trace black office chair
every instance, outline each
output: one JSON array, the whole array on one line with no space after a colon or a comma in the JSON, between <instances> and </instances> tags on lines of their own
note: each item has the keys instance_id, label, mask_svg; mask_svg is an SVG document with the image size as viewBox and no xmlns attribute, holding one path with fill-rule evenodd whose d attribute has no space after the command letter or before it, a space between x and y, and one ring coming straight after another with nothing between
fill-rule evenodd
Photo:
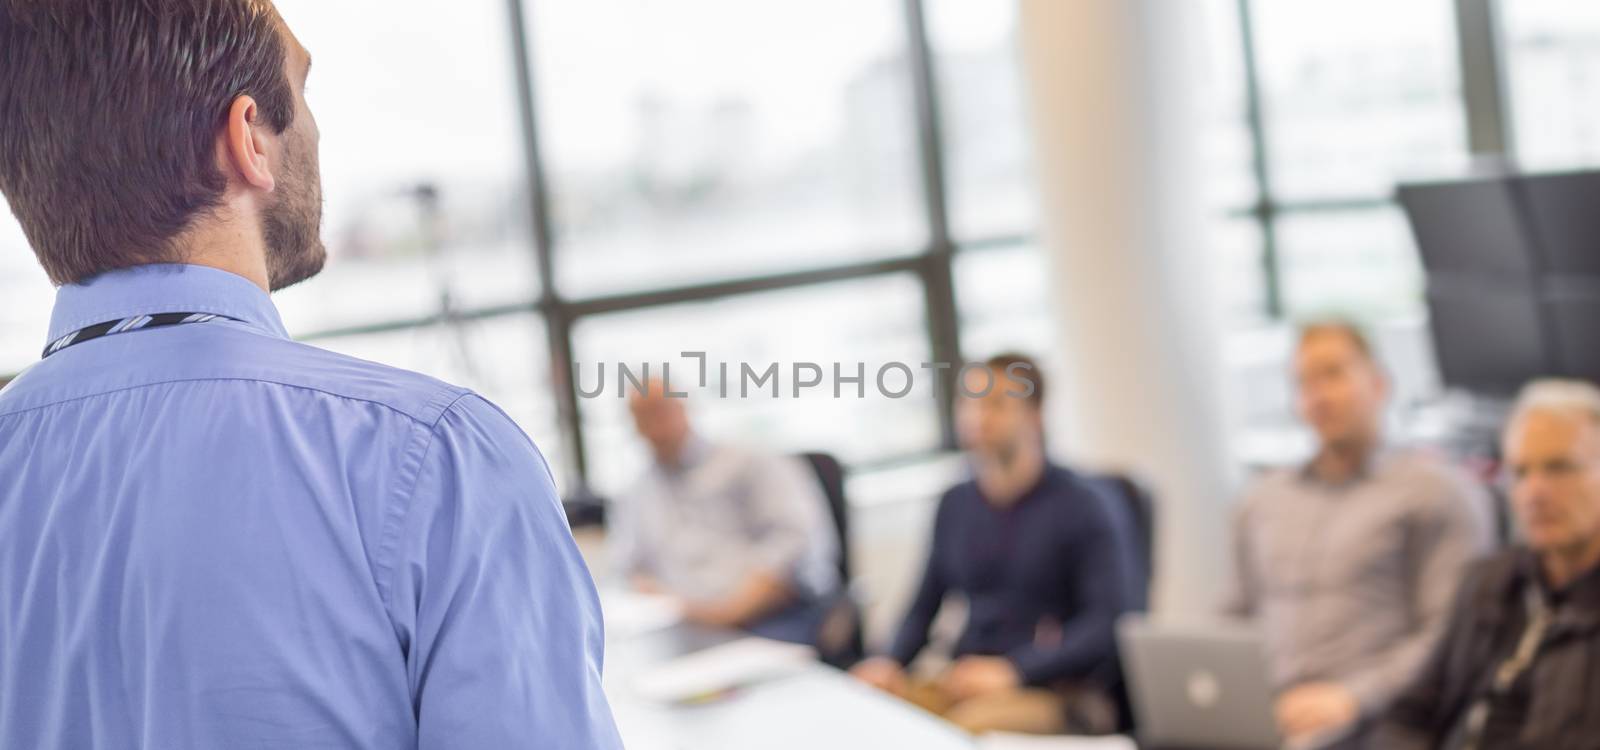
<instances>
[{"instance_id":1,"label":"black office chair","mask_svg":"<svg viewBox=\"0 0 1600 750\"><path fill-rule=\"evenodd\" d=\"M1135 542L1138 546L1135 562L1141 567L1139 584L1134 609L1140 611L1148 610L1148 597L1154 574L1155 554L1156 503L1152 494L1139 482L1125 475L1108 474L1092 477L1093 481L1109 495L1120 501L1127 512L1127 517L1134 527ZM1119 663L1114 674L1108 674L1106 680L1113 688L1113 698L1119 709L1119 731L1126 733L1135 730L1132 702Z\"/></svg>"},{"instance_id":2,"label":"black office chair","mask_svg":"<svg viewBox=\"0 0 1600 750\"><path fill-rule=\"evenodd\" d=\"M581 487L560 500L570 528L575 531L587 527L605 528L607 512L607 501L585 487Z\"/></svg>"},{"instance_id":3,"label":"black office chair","mask_svg":"<svg viewBox=\"0 0 1600 750\"><path fill-rule=\"evenodd\" d=\"M861 609L849 590L853 577L849 509L845 493L845 470L838 460L829 454L813 452L799 455L811 468L823 489L838 540L837 564L840 577L839 599L832 612L825 619L817 638L817 646L820 657L824 662L839 668L847 668L864 658L865 651Z\"/></svg>"},{"instance_id":4,"label":"black office chair","mask_svg":"<svg viewBox=\"0 0 1600 750\"><path fill-rule=\"evenodd\" d=\"M1151 586L1155 568L1155 554L1156 504L1153 495L1139 482L1125 475L1108 474L1095 477L1096 481L1112 495L1123 503L1134 528L1138 548L1136 558L1141 567L1143 595L1138 603L1141 610L1148 605L1148 592Z\"/></svg>"},{"instance_id":5,"label":"black office chair","mask_svg":"<svg viewBox=\"0 0 1600 750\"><path fill-rule=\"evenodd\" d=\"M1492 467L1475 473L1474 480L1480 482L1489 496L1491 521L1494 525L1492 530L1494 534L1495 550L1499 551L1517 543L1518 532L1515 519L1511 512L1510 499L1505 486L1493 478L1503 470L1503 459L1495 448Z\"/></svg>"}]
</instances>

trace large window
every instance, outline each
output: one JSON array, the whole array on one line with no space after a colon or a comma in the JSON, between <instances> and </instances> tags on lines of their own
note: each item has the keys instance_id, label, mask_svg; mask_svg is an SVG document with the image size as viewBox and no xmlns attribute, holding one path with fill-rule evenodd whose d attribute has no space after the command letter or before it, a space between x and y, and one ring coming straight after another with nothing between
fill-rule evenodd
<instances>
[{"instance_id":1,"label":"large window","mask_svg":"<svg viewBox=\"0 0 1600 750\"><path fill-rule=\"evenodd\" d=\"M1379 321L1416 316L1422 307L1423 277L1406 221L1400 210L1387 206L1364 208L1286 211L1277 218L1277 236L1282 262L1280 284L1292 312L1309 315L1335 313Z\"/></svg>"},{"instance_id":2,"label":"large window","mask_svg":"<svg viewBox=\"0 0 1600 750\"><path fill-rule=\"evenodd\" d=\"M1600 119L1587 104L1600 90L1600 6L1586 0L1447 0L1324 2L1313 0L1207 0L1216 71L1220 74L1208 167L1227 224L1211 237L1234 330L1226 350L1231 410L1243 430L1245 455L1281 453L1283 435L1261 427L1288 427L1288 390L1282 374L1290 343L1280 320L1334 314L1368 322L1396 379L1397 404L1417 404L1436 397L1441 386L1428 339L1422 270L1411 233L1393 198L1398 182L1464 176L1471 168L1509 164L1529 170L1557 170L1600 165ZM1248 145L1249 185L1236 180L1241 137Z\"/></svg>"},{"instance_id":3,"label":"large window","mask_svg":"<svg viewBox=\"0 0 1600 750\"><path fill-rule=\"evenodd\" d=\"M986 0L832 0L778 4L715 0L463 0L451 4L278 0L279 8L317 60L308 95L321 123L329 270L277 299L292 333L336 350L422 371L478 389L502 405L549 455L564 491L615 491L642 460L621 398L585 398L597 365L652 363L698 349L714 361L857 363L947 361L1017 347L1053 358L1049 273L1035 243L1035 207L1015 3ZM1232 321L1246 331L1285 317L1338 312L1422 329L1422 276L1411 239L1391 196L1397 181L1458 174L1472 156L1510 157L1536 169L1600 165L1600 115L1585 104L1600 93L1600 14L1592 0L1204 0L1211 55L1205 164L1214 222L1205 243ZM947 402L920 389L911 399L701 399L693 405L705 431L751 437L783 450L829 449L855 465L879 465L953 446ZM0 374L25 368L42 344L52 293L9 215L0 218ZM1249 341L1228 359L1278 376ZM1473 36L1464 14L1498 20L1497 35ZM1493 59L1487 74L1461 60ZM1498 124L1510 139L1483 137Z\"/></svg>"},{"instance_id":4,"label":"large window","mask_svg":"<svg viewBox=\"0 0 1600 750\"><path fill-rule=\"evenodd\" d=\"M321 124L329 267L321 276L276 296L291 333L336 351L412 369L475 388L501 405L545 449L564 492L617 490L642 458L622 398L581 396L594 385L594 368L678 359L683 351L703 351L712 362L783 366L809 361L845 377L866 373L864 393L835 400L829 387L800 398L698 399L693 405L704 432L763 441L780 450L828 450L856 466L886 464L952 447L946 390L935 389L920 363L954 361L963 351L956 286L977 323L967 326L978 346L1047 346L1042 286L1023 309L1001 290L1018 274L1042 284L1029 244L1034 217L1013 7L977 0L829 0L778 7L727 0L471 0L443 5L279 0L279 9L317 61L307 96ZM0 226L1 263L0 373L22 368L41 344L50 295L13 225ZM901 399L882 394L875 377L891 361L917 369L916 389Z\"/></svg>"},{"instance_id":5,"label":"large window","mask_svg":"<svg viewBox=\"0 0 1600 750\"><path fill-rule=\"evenodd\" d=\"M1207 0L1208 31L1222 83L1211 99L1223 108L1210 134L1213 186L1233 217L1256 224L1252 240L1230 228L1233 239L1218 243L1222 263L1246 275L1223 283L1230 310L1260 319L1339 313L1374 321L1417 319L1423 314L1422 274L1411 237L1392 202L1395 185L1403 181L1463 175L1474 162L1510 162L1535 171L1600 165L1600 114L1587 104L1600 93L1600 5L1584 0L1360 0L1335 4L1310 0ZM1493 65L1473 67L1473 80L1463 79L1463 59L1493 60ZM1240 163L1251 165L1255 177L1245 186L1235 177ZM1464 91L1476 93L1480 116L1472 119ZM1260 272L1251 280L1246 246ZM1250 144L1248 157L1240 161L1241 138Z\"/></svg>"},{"instance_id":6,"label":"large window","mask_svg":"<svg viewBox=\"0 0 1600 750\"><path fill-rule=\"evenodd\" d=\"M1600 166L1600 109L1594 105L1600 98L1600 4L1586 0L1503 0L1499 6L1504 22L1503 36L1508 64L1514 154L1526 168L1559 168Z\"/></svg>"},{"instance_id":7,"label":"large window","mask_svg":"<svg viewBox=\"0 0 1600 750\"><path fill-rule=\"evenodd\" d=\"M951 223L955 236L965 239L1030 232L1034 225L1036 205L1032 183L1031 152L1017 30L1016 3L987 0L926 0L929 33L934 55L943 138L946 148L945 172L950 196Z\"/></svg>"},{"instance_id":8,"label":"large window","mask_svg":"<svg viewBox=\"0 0 1600 750\"><path fill-rule=\"evenodd\" d=\"M831 0L774 8L727 0L663 4L636 0L526 0L521 28L532 94L523 124L536 158L531 212L538 253L550 271L538 304L549 326L564 444L574 474L595 492L617 492L646 460L630 421L617 370L672 364L675 389L696 366L683 352L703 352L712 369L705 389L718 395L689 402L696 422L707 435L747 438L783 451L828 450L854 466L888 464L953 446L946 391L936 390L920 363L954 361L965 351L955 289L969 253L996 257L1034 231L1014 10L1005 4L955 0ZM785 397L742 395L742 365L779 365ZM908 365L920 375L912 394L898 399L881 393L875 377L887 363ZM826 385L795 399L790 390L796 362L820 366ZM865 390L834 397L834 379L865 373ZM988 288L969 293L978 301L994 295Z\"/></svg>"},{"instance_id":9,"label":"large window","mask_svg":"<svg viewBox=\"0 0 1600 750\"><path fill-rule=\"evenodd\" d=\"M856 466L936 451L941 443L931 376L919 364L931 361L921 286L915 276L896 274L584 318L574 333L586 441L598 490L612 493L643 468L644 450L634 435L626 397L635 391L618 367L637 377L666 375L673 390L685 392L696 427L708 436L735 436L785 452L826 451ZM892 363L906 363L920 379L908 383L905 371L884 368ZM821 385L795 388L798 383L819 381Z\"/></svg>"},{"instance_id":10,"label":"large window","mask_svg":"<svg viewBox=\"0 0 1600 750\"><path fill-rule=\"evenodd\" d=\"M1253 0L1252 15L1255 67L1259 89L1272 197L1287 204L1346 199L1388 198L1399 178L1460 170L1467 154L1464 115L1460 96L1453 0L1345 0L1336 4L1315 0Z\"/></svg>"},{"instance_id":11,"label":"large window","mask_svg":"<svg viewBox=\"0 0 1600 750\"><path fill-rule=\"evenodd\" d=\"M22 231L9 210L0 210L0 381L8 373L15 373L35 361L44 347L53 294L44 272L37 263Z\"/></svg>"},{"instance_id":12,"label":"large window","mask_svg":"<svg viewBox=\"0 0 1600 750\"><path fill-rule=\"evenodd\" d=\"M321 161L326 203L324 233L332 256L324 274L276 297L290 331L297 335L447 313L454 309L529 301L537 295L537 265L530 248L522 141L517 125L516 86L502 0L458 0L446 12L431 4L352 0L278 0L277 6L315 61L306 96L322 127Z\"/></svg>"},{"instance_id":13,"label":"large window","mask_svg":"<svg viewBox=\"0 0 1600 750\"><path fill-rule=\"evenodd\" d=\"M1402 180L1459 174L1468 162L1466 119L1462 101L1453 0L1318 2L1311 0L1214 0L1210 5L1214 18L1230 18L1238 32L1214 34L1214 40L1240 46L1240 56L1220 55L1241 78L1235 120L1225 120L1225 134L1241 132L1232 123L1242 121L1251 146L1255 188L1229 191L1250 198L1233 212L1254 219L1262 287L1232 283L1224 288L1235 311L1251 310L1266 317L1341 314L1370 319L1413 316L1422 312L1422 275L1409 236L1391 205L1395 185ZM1240 247L1237 231L1224 262Z\"/></svg>"},{"instance_id":14,"label":"large window","mask_svg":"<svg viewBox=\"0 0 1600 750\"><path fill-rule=\"evenodd\" d=\"M665 287L913 253L927 242L918 171L908 40L900 0L817 0L801 3L753 3L740 0L533 0L528 3L541 141L546 159L558 287L565 296L580 296Z\"/></svg>"},{"instance_id":15,"label":"large window","mask_svg":"<svg viewBox=\"0 0 1600 750\"><path fill-rule=\"evenodd\" d=\"M977 358L1007 351L1020 351L1042 357L1041 366L1045 368L1047 377L1064 363L1052 354L1056 346L1054 332L1051 273L1046 257L1030 242L968 252L958 257L955 267L956 288L963 346Z\"/></svg>"}]
</instances>

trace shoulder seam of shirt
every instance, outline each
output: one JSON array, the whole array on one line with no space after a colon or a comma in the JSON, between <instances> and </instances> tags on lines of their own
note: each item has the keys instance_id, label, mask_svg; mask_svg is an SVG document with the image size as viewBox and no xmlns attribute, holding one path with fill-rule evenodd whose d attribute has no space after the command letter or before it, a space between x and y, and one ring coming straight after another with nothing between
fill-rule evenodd
<instances>
[{"instance_id":1,"label":"shoulder seam of shirt","mask_svg":"<svg viewBox=\"0 0 1600 750\"><path fill-rule=\"evenodd\" d=\"M416 419L416 426L425 426L422 448L415 461L406 461L402 470L409 475L401 485L405 489L398 493L393 504L386 511L384 524L374 558L373 566L380 580L376 581L380 598L394 625L392 597L396 567L392 559L397 553L407 518L413 505L426 459L437 442L439 424L461 401L476 395L470 391L458 394L445 405L430 424Z\"/></svg>"},{"instance_id":2,"label":"shoulder seam of shirt","mask_svg":"<svg viewBox=\"0 0 1600 750\"><path fill-rule=\"evenodd\" d=\"M177 378L142 383L63 399L9 412L0 412L0 418L10 417L99 397L165 385L206 382L236 382L259 383L319 393L336 398L352 401L372 404L389 410L421 424L427 424L431 430L448 410L460 399L473 394L471 390L447 384L440 390L455 397L438 413L430 419L383 401L341 393L321 387L258 377L199 377ZM441 400L436 396L427 402L431 405Z\"/></svg>"}]
</instances>

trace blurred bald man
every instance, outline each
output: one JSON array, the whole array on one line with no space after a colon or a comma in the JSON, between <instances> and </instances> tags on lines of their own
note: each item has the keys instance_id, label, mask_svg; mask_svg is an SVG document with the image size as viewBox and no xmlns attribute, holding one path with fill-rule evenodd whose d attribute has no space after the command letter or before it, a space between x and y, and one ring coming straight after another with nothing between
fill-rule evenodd
<instances>
[{"instance_id":1,"label":"blurred bald man","mask_svg":"<svg viewBox=\"0 0 1600 750\"><path fill-rule=\"evenodd\" d=\"M761 636L795 643L814 644L839 591L838 542L818 478L798 460L738 446L709 442L692 430L685 397L667 393L660 381L652 381L631 399L630 407L638 434L649 446L654 462L617 503L610 517L613 562L637 589L681 598L688 620L707 626L743 629Z\"/></svg>"}]
</instances>

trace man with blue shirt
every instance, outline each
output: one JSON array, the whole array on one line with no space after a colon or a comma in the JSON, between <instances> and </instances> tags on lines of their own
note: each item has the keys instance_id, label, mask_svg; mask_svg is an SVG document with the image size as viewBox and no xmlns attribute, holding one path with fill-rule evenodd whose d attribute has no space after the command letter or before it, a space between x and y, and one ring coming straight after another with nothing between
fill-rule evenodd
<instances>
[{"instance_id":1,"label":"man with blue shirt","mask_svg":"<svg viewBox=\"0 0 1600 750\"><path fill-rule=\"evenodd\" d=\"M316 125L302 95L311 60L267 0L0 0L0 187L59 292L42 359L0 393L0 748L364 748L621 748L600 679L603 638L596 594L566 526L543 457L507 416L469 390L290 342L268 294L317 274L323 264Z\"/></svg>"},{"instance_id":2,"label":"man with blue shirt","mask_svg":"<svg viewBox=\"0 0 1600 750\"><path fill-rule=\"evenodd\" d=\"M966 368L957 410L960 437L972 463L974 478L945 492L938 508L926 570L910 608L887 654L861 663L853 671L857 678L935 711L971 732L1008 731L1048 734L1067 732L1102 733L1118 728L1117 693L1121 681L1113 628L1119 615L1144 607L1145 579L1130 516L1096 482L1048 461L1043 447L1044 382L1031 358L1000 354L977 368ZM965 597L969 620L955 647L953 665L929 682L908 679L907 667L925 649L934 620L949 593Z\"/></svg>"}]
</instances>

